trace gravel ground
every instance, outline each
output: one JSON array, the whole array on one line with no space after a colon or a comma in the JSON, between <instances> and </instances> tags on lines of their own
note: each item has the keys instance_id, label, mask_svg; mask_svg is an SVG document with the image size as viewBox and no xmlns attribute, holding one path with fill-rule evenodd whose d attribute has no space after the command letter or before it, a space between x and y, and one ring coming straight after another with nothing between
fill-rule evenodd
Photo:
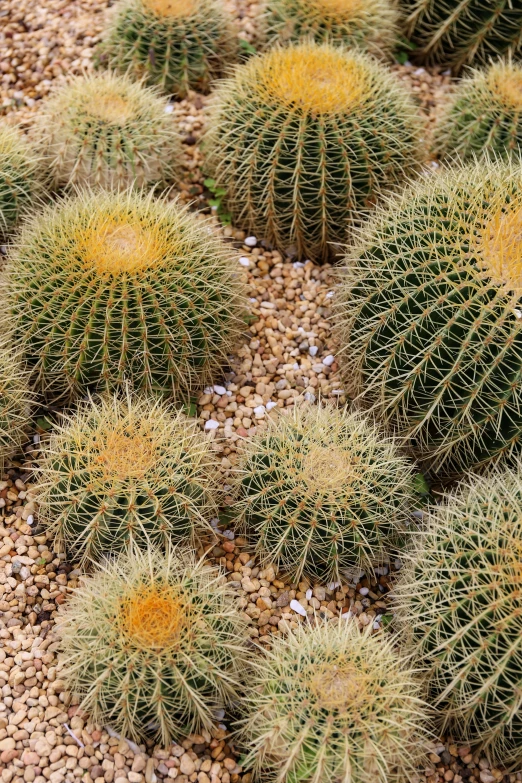
<instances>
[{"instance_id":1,"label":"gravel ground","mask_svg":"<svg viewBox=\"0 0 522 783\"><path fill-rule=\"evenodd\" d=\"M36 433L18 462L14 461L0 482L0 681L3 699L0 705L0 767L3 783L59 783L81 779L87 783L150 783L170 777L182 783L250 783L250 774L241 770L225 725L166 749L137 745L116 735L110 728L91 725L61 681L54 625L56 609L77 585L82 573L52 548L44 530L39 528L33 492L41 431ZM226 373L198 397L197 415L221 461L225 487L243 439L255 434L273 410L320 397L342 403L346 400L338 375L329 319L333 284L331 266L294 262L267 248L260 237L247 237L243 231L228 226L222 229L216 219L216 228L236 247L238 263L248 285L253 318L244 342L231 358ZM40 99L67 74L91 68L92 51L102 28L109 0L3 0L0 16L0 113L28 130ZM283 633L317 612L331 618L338 614L355 616L362 627L371 623L377 634L390 617L387 595L400 560L382 568L373 580L361 574L357 581L328 585L294 584L270 567L261 570L243 540L220 523L213 539L201 543L201 553L224 568L237 593L238 606L248 620L251 640L268 647L273 636ZM449 737L435 742L427 766L412 783L522 781L522 773L510 774L489 767L488 762ZM194 95L173 105L172 116L184 135L184 179L180 188L183 201L205 208L207 196L197 143L205 123L205 96ZM411 86L427 119L427 136L450 84L451 76L406 65L393 66L399 76ZM232 2L242 37L254 45L257 39L256 20L258 5L247 0Z\"/></svg>"}]
</instances>

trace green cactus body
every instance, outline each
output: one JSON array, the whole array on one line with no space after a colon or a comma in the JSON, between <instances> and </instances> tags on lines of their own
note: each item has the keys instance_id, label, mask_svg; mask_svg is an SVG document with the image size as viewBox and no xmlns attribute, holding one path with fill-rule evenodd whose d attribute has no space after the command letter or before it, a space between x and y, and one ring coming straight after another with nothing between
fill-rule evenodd
<instances>
[{"instance_id":1,"label":"green cactus body","mask_svg":"<svg viewBox=\"0 0 522 783\"><path fill-rule=\"evenodd\" d=\"M233 597L220 572L196 560L190 551L176 549L162 556L157 551L135 552L107 562L92 577L85 579L61 614L58 625L64 668L63 675L70 690L80 697L82 707L90 714L93 722L111 726L124 736L139 741L148 738L167 745L191 733L210 728L214 721L214 711L222 708L234 697L247 664L245 623L233 605Z\"/></svg>"},{"instance_id":2,"label":"green cactus body","mask_svg":"<svg viewBox=\"0 0 522 783\"><path fill-rule=\"evenodd\" d=\"M214 79L222 75L227 65L237 57L237 33L230 17L219 0L119 0L99 51L99 62L122 72L126 72L161 88L164 92L184 97L190 89L205 93Z\"/></svg>"},{"instance_id":3,"label":"green cactus body","mask_svg":"<svg viewBox=\"0 0 522 783\"><path fill-rule=\"evenodd\" d=\"M415 170L421 153L419 117L408 93L385 68L366 55L325 44L304 43L283 49L274 49L238 67L232 77L223 82L214 95L206 142L208 168L217 183L227 190L226 203L236 223L265 238L283 251L293 246L299 257L326 258L331 251L331 243L345 243L349 226L371 208L384 190L396 186Z\"/></svg>"},{"instance_id":4,"label":"green cactus body","mask_svg":"<svg viewBox=\"0 0 522 783\"><path fill-rule=\"evenodd\" d=\"M520 0L402 0L403 9L408 16L407 23L410 37L420 48L420 56L429 63L438 63L459 70L463 65L473 63L485 64L500 55L515 54L522 49L522 5Z\"/></svg>"},{"instance_id":5,"label":"green cactus body","mask_svg":"<svg viewBox=\"0 0 522 783\"><path fill-rule=\"evenodd\" d=\"M3 339L0 343L0 467L3 467L5 458L14 454L23 445L30 422L31 406L33 402L33 396L29 390L27 373L24 369L20 353L12 349L8 343Z\"/></svg>"},{"instance_id":6,"label":"green cactus body","mask_svg":"<svg viewBox=\"0 0 522 783\"><path fill-rule=\"evenodd\" d=\"M160 183L172 183L177 177L182 151L180 136L173 124L173 119L165 112L166 104L155 89L144 87L131 81L129 77L105 73L78 77L56 91L37 118L37 135L57 186L95 185L110 188L124 189L133 184L139 187L146 187Z\"/></svg>"},{"instance_id":7,"label":"green cactus body","mask_svg":"<svg viewBox=\"0 0 522 783\"><path fill-rule=\"evenodd\" d=\"M459 474L520 453L522 425L522 311L518 308L522 290L522 175L516 165L483 163L428 176L380 211L374 222L365 229L358 246L349 254L337 308L338 334L347 382L356 377L356 390L406 437L410 437L420 459L441 476Z\"/></svg>"},{"instance_id":8,"label":"green cactus body","mask_svg":"<svg viewBox=\"0 0 522 783\"><path fill-rule=\"evenodd\" d=\"M10 231L14 229L22 214L32 203L39 191L39 182L38 171L39 161L21 135L16 129L6 125L0 125L0 239L6 239Z\"/></svg>"},{"instance_id":9,"label":"green cactus body","mask_svg":"<svg viewBox=\"0 0 522 783\"><path fill-rule=\"evenodd\" d=\"M372 423L359 415L314 406L296 409L271 421L268 429L246 443L236 478L239 501L239 512L248 532L256 538L259 555L300 579L301 575L325 581L337 580L343 570L366 569L382 560L385 546L394 535L405 529L407 505L412 496L412 469L405 457L401 456L392 440L383 436Z\"/></svg>"},{"instance_id":10,"label":"green cactus body","mask_svg":"<svg viewBox=\"0 0 522 783\"><path fill-rule=\"evenodd\" d=\"M102 553L117 552L132 544L146 549L150 545L165 548L172 542L192 540L199 532L210 530L209 519L218 515L218 496L217 466L208 441L195 422L161 402L129 395L125 397L112 396L103 398L98 402L89 401L52 433L50 441L44 444L40 465L39 502L41 513L48 523L51 533L75 561L98 561Z\"/></svg>"},{"instance_id":11,"label":"green cactus body","mask_svg":"<svg viewBox=\"0 0 522 783\"><path fill-rule=\"evenodd\" d=\"M263 19L264 33L267 46L286 41L297 41L301 39L314 39L317 43L328 42L338 45L354 46L371 53L378 57L389 56L397 37L397 11L389 0L270 0Z\"/></svg>"},{"instance_id":12,"label":"green cactus body","mask_svg":"<svg viewBox=\"0 0 522 783\"><path fill-rule=\"evenodd\" d=\"M420 697L420 689L411 665L393 649L393 637L373 636L369 627L362 634L355 622L341 619L307 629L303 626L283 638L276 638L265 659L258 664L249 688L242 700L244 718L239 736L247 751L246 767L252 764L257 777L272 783L317 783L321 781L350 781L354 783L401 783L408 780L423 757L427 738L426 721L427 709Z\"/></svg>"},{"instance_id":13,"label":"green cactus body","mask_svg":"<svg viewBox=\"0 0 522 783\"><path fill-rule=\"evenodd\" d=\"M497 63L491 66L485 71L477 71L460 82L439 120L435 129L434 147L437 153L442 156L458 156L464 160L470 160L477 156L485 155L520 158L522 143L522 67L516 64Z\"/></svg>"},{"instance_id":14,"label":"green cactus body","mask_svg":"<svg viewBox=\"0 0 522 783\"><path fill-rule=\"evenodd\" d=\"M209 224L195 217L177 203L132 192L118 193L85 191L61 201L26 223L7 270L7 292L12 311L3 315L15 324L16 334L32 369L36 383L49 398L67 397L91 389L111 389L129 382L136 388L168 394L185 394L209 380L212 372L226 357L233 340L241 330L244 299L234 263L225 244L212 234Z\"/></svg>"},{"instance_id":15,"label":"green cactus body","mask_svg":"<svg viewBox=\"0 0 522 783\"><path fill-rule=\"evenodd\" d=\"M408 557L406 567L396 590L396 613L403 632L403 644L418 656L420 666L426 670L431 701L438 710L444 732L449 731L463 742L481 746L495 764L519 766L522 762L522 484L522 468L519 463L514 469L494 470L486 477L472 477L441 506L435 510L427 530Z\"/></svg>"}]
</instances>

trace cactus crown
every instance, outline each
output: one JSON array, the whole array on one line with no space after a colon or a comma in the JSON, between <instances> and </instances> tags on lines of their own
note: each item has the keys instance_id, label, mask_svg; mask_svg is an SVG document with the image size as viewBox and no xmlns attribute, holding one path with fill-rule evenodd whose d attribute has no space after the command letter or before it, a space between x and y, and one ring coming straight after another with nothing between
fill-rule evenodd
<instances>
[{"instance_id":1,"label":"cactus crown","mask_svg":"<svg viewBox=\"0 0 522 783\"><path fill-rule=\"evenodd\" d=\"M178 644L183 629L187 621L186 607L182 598L174 588L168 584L138 584L127 594L122 598L116 622L123 635L129 638L130 643L144 650L158 651L163 652Z\"/></svg>"},{"instance_id":2,"label":"cactus crown","mask_svg":"<svg viewBox=\"0 0 522 783\"><path fill-rule=\"evenodd\" d=\"M197 0L142 0L145 9L149 10L158 16L173 19L178 18L182 18L190 16L196 12L198 4Z\"/></svg>"},{"instance_id":3,"label":"cactus crown","mask_svg":"<svg viewBox=\"0 0 522 783\"><path fill-rule=\"evenodd\" d=\"M490 68L487 74L487 81L492 94L500 101L505 104L506 108L517 109L522 109L522 69L520 65L514 64L497 63Z\"/></svg>"}]
</instances>

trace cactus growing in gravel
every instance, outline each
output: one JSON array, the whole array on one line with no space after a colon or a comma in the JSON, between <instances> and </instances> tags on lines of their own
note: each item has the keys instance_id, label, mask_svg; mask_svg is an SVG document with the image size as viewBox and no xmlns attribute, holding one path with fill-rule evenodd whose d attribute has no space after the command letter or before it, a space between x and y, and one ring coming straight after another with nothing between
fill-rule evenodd
<instances>
[{"instance_id":1,"label":"cactus growing in gravel","mask_svg":"<svg viewBox=\"0 0 522 783\"><path fill-rule=\"evenodd\" d=\"M212 234L208 223L195 217L177 203L132 192L83 192L65 199L26 222L7 270L7 293L10 309L5 308L4 319L12 321L38 386L50 397L69 396L90 388L115 388L129 381L136 388L168 394L183 393L208 381L214 368L224 361L233 339L242 327L243 299L235 265L225 244Z\"/></svg>"},{"instance_id":2,"label":"cactus growing in gravel","mask_svg":"<svg viewBox=\"0 0 522 783\"><path fill-rule=\"evenodd\" d=\"M293 245L300 257L327 258L331 242L345 243L348 225L361 218L385 190L397 185L416 168L420 154L420 127L418 113L408 93L393 75L367 55L326 44L303 43L283 49L277 48L249 60L218 88L214 96L206 141L208 170L218 184L226 190L226 204L236 222L284 250Z\"/></svg>"},{"instance_id":3,"label":"cactus growing in gravel","mask_svg":"<svg viewBox=\"0 0 522 783\"><path fill-rule=\"evenodd\" d=\"M448 729L462 741L474 745L479 742L496 764L520 766L522 760L522 463L511 470L494 470L487 477L473 477L434 512L427 530L407 559L407 564L396 590L396 610L406 646L410 645L427 672L430 700L438 709L445 734Z\"/></svg>"},{"instance_id":4,"label":"cactus growing in gravel","mask_svg":"<svg viewBox=\"0 0 522 783\"><path fill-rule=\"evenodd\" d=\"M464 160L483 154L505 157L513 155L520 157L522 144L522 67L517 64L498 63L491 66L485 71L477 71L460 82L435 127L435 148L439 155L458 156Z\"/></svg>"},{"instance_id":5,"label":"cactus growing in gravel","mask_svg":"<svg viewBox=\"0 0 522 783\"><path fill-rule=\"evenodd\" d=\"M338 411L330 407L306 406L278 416L264 431L247 442L236 477L236 489L239 496L239 513L248 533L255 534L259 554L265 559L292 573L298 580L303 572L308 577L326 581L338 579L340 571L357 567L367 568L381 560L386 542L405 527L407 505L413 494L412 466L398 451L393 441L381 434L374 424L358 414Z\"/></svg>"},{"instance_id":6,"label":"cactus growing in gravel","mask_svg":"<svg viewBox=\"0 0 522 783\"><path fill-rule=\"evenodd\" d=\"M404 13L409 15L406 21L408 33L414 43L420 47L419 56L429 63L438 63L459 70L463 65L471 63L486 63L500 55L519 53L522 48L522 8L519 3L510 0L436 0L401 0Z\"/></svg>"},{"instance_id":7,"label":"cactus growing in gravel","mask_svg":"<svg viewBox=\"0 0 522 783\"><path fill-rule=\"evenodd\" d=\"M18 130L7 125L0 125L0 239L6 239L9 232L15 227L23 212L31 203L39 191L39 177L38 173L39 161L27 142L22 137Z\"/></svg>"},{"instance_id":8,"label":"cactus growing in gravel","mask_svg":"<svg viewBox=\"0 0 522 783\"><path fill-rule=\"evenodd\" d=\"M215 713L234 697L247 663L245 648L245 624L234 606L232 594L220 572L194 559L190 551L177 549L164 556L154 551L132 553L107 562L91 578L85 579L62 613L58 627L61 640L64 677L70 690L80 697L82 706L96 723L112 726L123 736L139 741L149 737L165 745L186 735L211 728Z\"/></svg>"},{"instance_id":9,"label":"cactus growing in gravel","mask_svg":"<svg viewBox=\"0 0 522 783\"><path fill-rule=\"evenodd\" d=\"M236 58L238 49L237 33L232 20L220 0L119 0L99 51L99 62L160 87L166 92L183 98L189 90L207 91L212 81L222 75L227 65Z\"/></svg>"},{"instance_id":10,"label":"cactus growing in gravel","mask_svg":"<svg viewBox=\"0 0 522 783\"><path fill-rule=\"evenodd\" d=\"M4 338L0 343L0 467L2 467L5 458L15 453L21 446L25 438L25 434L29 427L31 405L33 401L33 397L28 388L28 381L19 352L13 350Z\"/></svg>"},{"instance_id":11,"label":"cactus growing in gravel","mask_svg":"<svg viewBox=\"0 0 522 783\"><path fill-rule=\"evenodd\" d=\"M359 243L349 252L337 304L338 338L342 347L340 358L348 382L356 378L355 389L405 436L411 439L420 459L441 475L459 474L520 453L522 428L522 311L518 308L522 290L522 172L515 164L486 162L425 177L378 212L376 219L363 230Z\"/></svg>"},{"instance_id":12,"label":"cactus growing in gravel","mask_svg":"<svg viewBox=\"0 0 522 783\"><path fill-rule=\"evenodd\" d=\"M246 765L253 764L255 772L271 783L337 781L356 783L402 783L415 774L415 768L422 760L427 744L426 718L428 711L421 698L415 672L407 659L399 656L393 647L393 637L371 636L371 625L362 634L354 621L341 620L321 623L308 630L302 626L284 638L275 638L272 649L257 667L249 689L242 701L244 717L240 735L248 751Z\"/></svg>"},{"instance_id":13,"label":"cactus growing in gravel","mask_svg":"<svg viewBox=\"0 0 522 783\"><path fill-rule=\"evenodd\" d=\"M166 547L171 541L192 540L195 534L208 528L210 518L218 515L217 498L218 494L217 467L208 441L195 422L158 401L127 395L126 397L110 396L97 402L89 401L52 433L50 441L43 445L39 501L42 513L50 525L50 531L76 560L97 560L103 552L116 552L130 545Z\"/></svg>"},{"instance_id":14,"label":"cactus growing in gravel","mask_svg":"<svg viewBox=\"0 0 522 783\"><path fill-rule=\"evenodd\" d=\"M165 112L166 104L155 89L142 86L131 81L130 77L105 73L76 77L68 84L59 88L55 94L45 105L37 120L39 140L50 166L56 185L99 185L103 187L124 189L133 184L143 188L160 182L171 183L176 177L182 151L180 137L171 117Z\"/></svg>"},{"instance_id":15,"label":"cactus growing in gravel","mask_svg":"<svg viewBox=\"0 0 522 783\"><path fill-rule=\"evenodd\" d=\"M344 44L349 47L355 46L378 57L388 56L396 41L398 13L390 0L269 0L263 20L264 36L268 47L278 42L312 38L318 43L325 41L335 44Z\"/></svg>"}]
</instances>

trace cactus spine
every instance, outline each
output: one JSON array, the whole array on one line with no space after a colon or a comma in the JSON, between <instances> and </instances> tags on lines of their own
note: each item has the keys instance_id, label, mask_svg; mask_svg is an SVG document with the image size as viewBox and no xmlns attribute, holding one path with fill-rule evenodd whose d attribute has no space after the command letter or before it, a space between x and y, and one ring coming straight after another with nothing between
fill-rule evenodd
<instances>
[{"instance_id":1,"label":"cactus spine","mask_svg":"<svg viewBox=\"0 0 522 783\"><path fill-rule=\"evenodd\" d=\"M357 414L313 406L296 409L271 421L267 429L247 442L236 478L236 485L239 496L239 513L248 533L255 535L260 556L298 578L304 573L309 578L326 581L337 580L341 571L357 567L370 568L382 559L386 543L405 526L408 502L412 496L412 467L398 451L393 441L380 433L374 424Z\"/></svg>"},{"instance_id":2,"label":"cactus spine","mask_svg":"<svg viewBox=\"0 0 522 783\"><path fill-rule=\"evenodd\" d=\"M516 165L485 162L427 177L379 211L374 221L364 229L360 242L349 254L337 308L338 336L347 380L357 379L357 391L406 437L411 438L419 456L433 471L452 476L519 454L522 428L522 369L519 358L522 348L520 297L522 293L522 177Z\"/></svg>"},{"instance_id":3,"label":"cactus spine","mask_svg":"<svg viewBox=\"0 0 522 783\"><path fill-rule=\"evenodd\" d=\"M522 467L518 464L513 470L496 470L486 477L472 477L440 507L434 511L428 530L409 557L406 569L397 588L397 612L406 645L410 645L427 671L430 699L438 709L444 731L450 730L464 742L474 745L479 743L495 764L519 766L522 761Z\"/></svg>"},{"instance_id":4,"label":"cactus spine","mask_svg":"<svg viewBox=\"0 0 522 783\"><path fill-rule=\"evenodd\" d=\"M283 49L277 48L251 59L220 85L214 97L206 142L208 170L227 193L227 205L235 221L284 250L292 246L300 257L327 258L332 242L345 243L348 225L361 218L386 189L397 185L416 168L420 154L420 128L418 115L409 95L392 75L367 55L326 44L303 43Z\"/></svg>"},{"instance_id":5,"label":"cactus spine","mask_svg":"<svg viewBox=\"0 0 522 783\"><path fill-rule=\"evenodd\" d=\"M38 136L53 175L55 185L99 185L106 188L124 189L133 184L139 187L147 187L161 182L168 183L176 179L182 151L180 138L171 117L165 113L166 104L156 90L132 82L129 77L105 73L76 77L68 84L59 88L37 118Z\"/></svg>"},{"instance_id":6,"label":"cactus spine","mask_svg":"<svg viewBox=\"0 0 522 783\"><path fill-rule=\"evenodd\" d=\"M40 188L40 178L38 174L39 160L18 130L5 124L0 124L0 239L7 239L10 232L14 229L22 214L30 205L39 192Z\"/></svg>"}]
</instances>

